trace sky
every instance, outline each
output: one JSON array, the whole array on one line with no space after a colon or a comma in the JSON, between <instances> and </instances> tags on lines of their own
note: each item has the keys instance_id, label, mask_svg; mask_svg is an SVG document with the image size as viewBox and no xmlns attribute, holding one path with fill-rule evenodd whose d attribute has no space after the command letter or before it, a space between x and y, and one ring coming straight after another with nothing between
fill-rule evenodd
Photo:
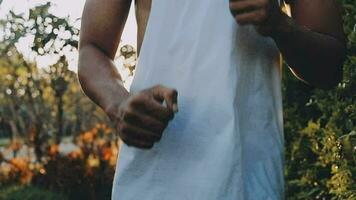
<instances>
[{"instance_id":1,"label":"sky","mask_svg":"<svg viewBox=\"0 0 356 200\"><path fill-rule=\"evenodd\" d=\"M78 22L73 24L78 28L80 28L80 21L76 20L81 17L82 11L86 0L51 0L53 5L50 10L51 13L60 17L66 17L68 16L71 22ZM49 0L0 0L1 4L0 5L0 18L4 18L7 13L11 10L18 14L21 13L28 13L29 8L46 3ZM30 53L31 38L26 38L21 40L17 46L17 47L28 59L36 61L39 67L45 67L55 62L55 60L47 56L43 57L35 56ZM134 8L132 5L130 12L122 37L122 41L121 44L128 44L136 46L136 25L134 12ZM67 55L69 62L69 68L75 72L77 68L77 52Z\"/></svg>"}]
</instances>

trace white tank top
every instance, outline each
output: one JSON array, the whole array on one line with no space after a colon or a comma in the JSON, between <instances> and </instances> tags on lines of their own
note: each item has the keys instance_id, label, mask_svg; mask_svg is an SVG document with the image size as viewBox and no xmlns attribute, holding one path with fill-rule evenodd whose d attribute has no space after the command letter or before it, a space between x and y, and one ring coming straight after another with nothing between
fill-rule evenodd
<instances>
[{"instance_id":1,"label":"white tank top","mask_svg":"<svg viewBox=\"0 0 356 200\"><path fill-rule=\"evenodd\" d=\"M112 198L116 200L272 200L283 199L284 186L283 175L283 135L279 53L273 40L258 35L253 26L238 26L230 13L228 0L154 0L138 65L131 89L134 92L159 84L177 89L179 111L164 132L161 141L149 150L143 150L122 144L114 181Z\"/></svg>"}]
</instances>

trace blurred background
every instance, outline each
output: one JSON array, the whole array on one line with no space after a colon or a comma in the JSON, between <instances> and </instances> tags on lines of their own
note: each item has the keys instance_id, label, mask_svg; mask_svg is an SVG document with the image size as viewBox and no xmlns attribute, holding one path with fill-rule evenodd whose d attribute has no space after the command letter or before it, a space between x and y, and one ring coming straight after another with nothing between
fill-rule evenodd
<instances>
[{"instance_id":1,"label":"blurred background","mask_svg":"<svg viewBox=\"0 0 356 200\"><path fill-rule=\"evenodd\" d=\"M48 2L44 0L0 0L0 200L47 200L110 199L112 182L119 150L119 140L106 115L82 93L76 75L78 38L80 27L80 18L85 0L55 0ZM341 199L356 200L356 26L356 6L354 0L339 0L343 7L344 28L348 39L348 57L344 67L344 79L334 90L324 91L310 87L297 80L290 72L287 67L283 67L283 86L284 106L286 199ZM131 11L115 61L117 67L125 82L126 87L130 86L136 63L136 26L133 7Z\"/></svg>"}]
</instances>

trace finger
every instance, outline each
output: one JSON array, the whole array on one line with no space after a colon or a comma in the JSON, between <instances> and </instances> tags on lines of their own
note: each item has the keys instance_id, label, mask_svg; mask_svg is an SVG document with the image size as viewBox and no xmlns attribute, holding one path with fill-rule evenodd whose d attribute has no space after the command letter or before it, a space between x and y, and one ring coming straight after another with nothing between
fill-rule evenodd
<instances>
[{"instance_id":1,"label":"finger","mask_svg":"<svg viewBox=\"0 0 356 200\"><path fill-rule=\"evenodd\" d=\"M153 97L151 89L148 89L143 92L136 97L136 98L131 101L129 107L131 107L131 110L137 111L138 112L143 113L160 121L163 123L166 123L173 118L174 114L171 110L164 106L159 102L155 99Z\"/></svg>"},{"instance_id":2,"label":"finger","mask_svg":"<svg viewBox=\"0 0 356 200\"><path fill-rule=\"evenodd\" d=\"M164 129L166 127L164 123L160 121L155 118L148 115L144 113L140 113L140 111L135 111L137 112L130 112L123 116L123 121L127 122L135 126L154 132L161 133Z\"/></svg>"},{"instance_id":3,"label":"finger","mask_svg":"<svg viewBox=\"0 0 356 200\"><path fill-rule=\"evenodd\" d=\"M262 24L265 19L267 14L264 10L260 9L262 10L257 10L252 12L240 14L236 15L235 18L238 23L242 25L251 24L257 25Z\"/></svg>"},{"instance_id":4,"label":"finger","mask_svg":"<svg viewBox=\"0 0 356 200\"><path fill-rule=\"evenodd\" d=\"M174 112L161 104L154 100L150 100L152 101L145 101L142 106L142 111L148 115L160 121L165 124L166 123L172 119L173 119L174 115Z\"/></svg>"},{"instance_id":5,"label":"finger","mask_svg":"<svg viewBox=\"0 0 356 200\"><path fill-rule=\"evenodd\" d=\"M162 133L157 133L138 127L131 124L127 122L122 122L118 124L118 129L120 132L122 137L129 140L139 140L143 142L149 142L147 143L155 142L159 141L161 139Z\"/></svg>"},{"instance_id":6,"label":"finger","mask_svg":"<svg viewBox=\"0 0 356 200\"><path fill-rule=\"evenodd\" d=\"M258 9L264 7L256 1L251 1L245 0L243 1L236 1L230 2L230 9L233 15L234 16L239 14L251 12Z\"/></svg>"},{"instance_id":7,"label":"finger","mask_svg":"<svg viewBox=\"0 0 356 200\"><path fill-rule=\"evenodd\" d=\"M126 145L131 146L132 146L144 149L149 149L153 147L154 142L152 140L152 142L139 139L136 138L131 136L129 132L128 134L126 129L122 130L121 131L119 127L118 130L120 133L119 132L120 138Z\"/></svg>"},{"instance_id":8,"label":"finger","mask_svg":"<svg viewBox=\"0 0 356 200\"><path fill-rule=\"evenodd\" d=\"M158 102L163 103L164 100L167 105L167 108L173 111L173 112L177 112L178 111L177 102L177 98L178 94L176 90L174 89L172 89L159 85L152 89L152 94L153 96Z\"/></svg>"},{"instance_id":9,"label":"finger","mask_svg":"<svg viewBox=\"0 0 356 200\"><path fill-rule=\"evenodd\" d=\"M143 149L151 149L153 147L154 143L152 142L147 142L136 139L125 139L121 138L122 141L128 146L132 146Z\"/></svg>"}]
</instances>

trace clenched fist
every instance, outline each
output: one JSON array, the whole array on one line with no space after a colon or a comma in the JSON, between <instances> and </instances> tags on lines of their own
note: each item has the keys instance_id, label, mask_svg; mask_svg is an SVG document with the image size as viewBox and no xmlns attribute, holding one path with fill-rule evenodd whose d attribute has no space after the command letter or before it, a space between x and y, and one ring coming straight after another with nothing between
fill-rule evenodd
<instances>
[{"instance_id":1,"label":"clenched fist","mask_svg":"<svg viewBox=\"0 0 356 200\"><path fill-rule=\"evenodd\" d=\"M277 26L279 22L283 15L281 11L277 0L230 0L230 10L238 24L242 25L246 25L251 24L256 26L257 31L261 34L265 36L269 36L274 30L275 26Z\"/></svg>"},{"instance_id":2,"label":"clenched fist","mask_svg":"<svg viewBox=\"0 0 356 200\"><path fill-rule=\"evenodd\" d=\"M114 110L114 113L108 113L111 118L116 124L121 140L128 145L144 149L149 149L153 147L154 143L159 141L165 128L167 127L169 121L173 119L175 112L177 112L177 91L160 85L159 85L131 95L124 101L120 104L117 110ZM164 101L166 105L163 104Z\"/></svg>"}]
</instances>

